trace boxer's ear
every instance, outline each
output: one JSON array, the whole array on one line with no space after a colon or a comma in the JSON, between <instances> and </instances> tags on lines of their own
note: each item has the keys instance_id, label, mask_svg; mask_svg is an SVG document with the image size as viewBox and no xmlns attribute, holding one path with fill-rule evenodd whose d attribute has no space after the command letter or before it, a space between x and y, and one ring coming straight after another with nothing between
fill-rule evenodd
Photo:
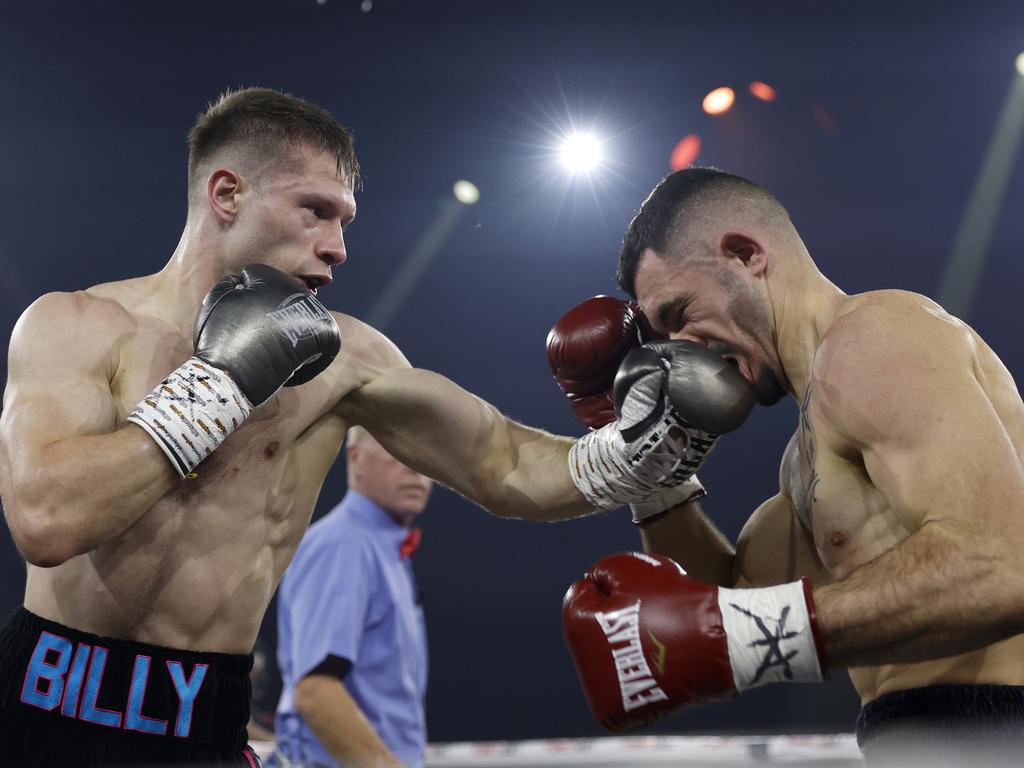
<instances>
[{"instance_id":1,"label":"boxer's ear","mask_svg":"<svg viewBox=\"0 0 1024 768\"><path fill-rule=\"evenodd\" d=\"M223 224L231 224L236 217L238 212L239 195L242 187L241 177L234 171L228 168L217 168L209 176L207 182L207 200L216 218Z\"/></svg>"},{"instance_id":2,"label":"boxer's ear","mask_svg":"<svg viewBox=\"0 0 1024 768\"><path fill-rule=\"evenodd\" d=\"M756 276L763 274L767 266L767 260L764 248L758 240L749 234L732 231L724 233L720 241L721 252L724 257L739 264Z\"/></svg>"}]
</instances>

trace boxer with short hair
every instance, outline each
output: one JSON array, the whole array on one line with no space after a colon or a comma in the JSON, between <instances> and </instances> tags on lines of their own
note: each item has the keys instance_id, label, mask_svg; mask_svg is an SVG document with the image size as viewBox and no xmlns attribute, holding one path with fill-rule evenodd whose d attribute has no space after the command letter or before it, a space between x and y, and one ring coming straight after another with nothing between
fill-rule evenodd
<instances>
[{"instance_id":1,"label":"boxer with short hair","mask_svg":"<svg viewBox=\"0 0 1024 768\"><path fill-rule=\"evenodd\" d=\"M641 310L655 333L698 345L736 366L765 406L791 395L799 405L798 424L780 463L780 491L753 512L733 547L693 500L638 516L646 551L673 557L627 554L605 558L567 592L563 613L566 636L591 708L607 727L639 725L681 706L729 697L770 681L819 681L828 668L846 667L863 703L857 738L870 765L900 763L913 756L937 764L1020 764L1024 748L1024 581L1019 563L1024 544L1024 406L1008 369L975 331L923 296L891 289L847 296L819 272L781 203L755 183L717 170L696 167L668 175L653 191L627 229L619 264L619 283L639 304L604 305L599 319L556 324L559 346L552 362L563 388L596 397L607 384L603 372L624 354L620 328L633 326ZM566 383L558 368L571 358L573 380ZM572 357L584 347L589 368Z\"/></svg>"},{"instance_id":2,"label":"boxer with short hair","mask_svg":"<svg viewBox=\"0 0 1024 768\"><path fill-rule=\"evenodd\" d=\"M0 633L0 746L6 761L22 766L249 765L255 760L246 743L251 652L266 607L309 522L323 480L351 425L362 425L397 459L461 492L498 515L544 519L584 514L596 504L647 503L689 478L696 454L673 437L681 429L660 371L636 381L621 394L629 434L612 424L576 442L519 425L439 375L414 369L387 338L354 318L325 309L316 296L346 257L344 229L355 217L359 169L348 132L320 107L269 89L249 89L226 94L199 117L190 137L188 212L180 242L161 272L41 298L24 311L12 335L0 433L0 491L13 540L29 564L24 605Z\"/></svg>"}]
</instances>

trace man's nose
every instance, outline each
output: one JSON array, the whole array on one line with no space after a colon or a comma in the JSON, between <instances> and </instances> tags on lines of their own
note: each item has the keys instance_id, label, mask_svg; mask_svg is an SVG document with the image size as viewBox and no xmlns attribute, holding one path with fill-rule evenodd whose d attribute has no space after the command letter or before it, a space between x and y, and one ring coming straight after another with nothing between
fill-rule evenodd
<instances>
[{"instance_id":1,"label":"man's nose","mask_svg":"<svg viewBox=\"0 0 1024 768\"><path fill-rule=\"evenodd\" d=\"M336 232L330 237L319 244L317 248L317 257L323 262L330 266L340 265L346 261L347 257L343 233L339 225Z\"/></svg>"}]
</instances>

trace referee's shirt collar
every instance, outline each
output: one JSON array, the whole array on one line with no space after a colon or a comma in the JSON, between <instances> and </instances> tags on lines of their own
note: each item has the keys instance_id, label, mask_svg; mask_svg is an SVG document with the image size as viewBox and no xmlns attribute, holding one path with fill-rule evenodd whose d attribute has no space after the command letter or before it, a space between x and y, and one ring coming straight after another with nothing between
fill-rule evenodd
<instances>
[{"instance_id":1,"label":"referee's shirt collar","mask_svg":"<svg viewBox=\"0 0 1024 768\"><path fill-rule=\"evenodd\" d=\"M384 537L389 541L393 540L395 554L398 555L401 543L409 533L409 529L397 523L388 511L365 496L353 490L349 489L345 497L344 502L338 509L351 522L373 531L379 536Z\"/></svg>"}]
</instances>

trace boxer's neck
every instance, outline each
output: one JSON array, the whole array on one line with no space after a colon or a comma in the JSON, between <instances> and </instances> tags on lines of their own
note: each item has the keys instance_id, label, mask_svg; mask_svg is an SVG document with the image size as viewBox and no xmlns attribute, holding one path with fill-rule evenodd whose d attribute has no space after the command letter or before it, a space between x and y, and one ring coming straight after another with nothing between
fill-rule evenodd
<instances>
[{"instance_id":1,"label":"boxer's neck","mask_svg":"<svg viewBox=\"0 0 1024 768\"><path fill-rule=\"evenodd\" d=\"M768 288L773 310L776 344L779 360L786 377L790 393L799 401L803 396L810 380L815 355L823 337L836 317L847 295L824 276L808 258L769 278Z\"/></svg>"},{"instance_id":2,"label":"boxer's neck","mask_svg":"<svg viewBox=\"0 0 1024 768\"><path fill-rule=\"evenodd\" d=\"M189 219L184 227L178 244L164 268L155 276L161 301L168 313L168 320L185 334L191 336L197 311L207 293L223 276L231 271L227 266L202 223L197 224Z\"/></svg>"}]
</instances>

